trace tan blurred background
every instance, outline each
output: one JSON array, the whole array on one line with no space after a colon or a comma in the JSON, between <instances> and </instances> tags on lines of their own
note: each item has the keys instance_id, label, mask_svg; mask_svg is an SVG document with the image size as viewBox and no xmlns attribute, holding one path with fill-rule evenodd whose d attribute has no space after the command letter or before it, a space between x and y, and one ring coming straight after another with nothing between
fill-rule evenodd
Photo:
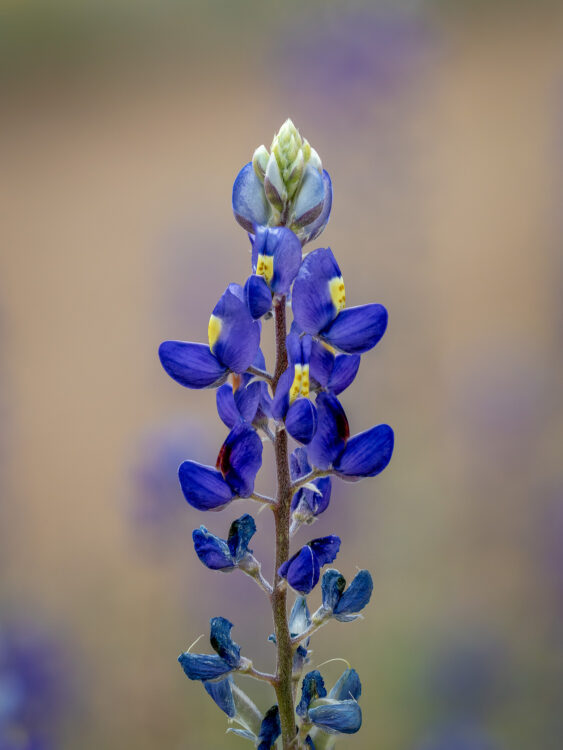
<instances>
[{"instance_id":1,"label":"tan blurred background","mask_svg":"<svg viewBox=\"0 0 563 750\"><path fill-rule=\"evenodd\" d=\"M400 3L206 1L43 3L2 3L0 31L1 115L0 415L0 622L31 621L60 644L68 694L48 735L52 748L167 750L245 746L243 740L222 734L226 722L199 685L187 682L175 660L219 613L236 622L234 637L264 670L272 666L268 609L251 582L206 571L194 556L190 534L201 522L221 536L246 504L208 518L188 507L176 487L175 466L185 457L212 463L225 432L215 413L214 392L186 391L166 377L155 354L161 339L204 340L210 310L229 281L243 282L249 271L247 237L231 217L230 189L238 169L289 115L318 150L335 183L332 219L317 244L332 247L343 271L350 304L379 301L390 309L389 331L375 351L365 356L355 386L342 397L354 432L386 420L396 428L396 452L389 469L373 481L335 489L333 503L312 534L341 533L344 543L337 567L350 579L358 565L372 570L377 590L363 622L326 627L315 641L314 665L337 655L357 666L363 682L364 727L341 746L376 750L523 750L561 747L563 564L561 349L561 190L563 179L563 15L554 2ZM270 519L263 513L255 548L271 572ZM339 676L341 663L325 667L329 682ZM442 737L474 737L465 746ZM256 694L264 710L274 698Z\"/></svg>"}]
</instances>

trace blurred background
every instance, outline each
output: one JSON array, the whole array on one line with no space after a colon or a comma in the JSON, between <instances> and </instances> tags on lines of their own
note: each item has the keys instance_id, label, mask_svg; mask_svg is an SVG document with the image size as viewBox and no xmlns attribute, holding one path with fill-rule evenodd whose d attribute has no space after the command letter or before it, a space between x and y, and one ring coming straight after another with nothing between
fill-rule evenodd
<instances>
[{"instance_id":1,"label":"blurred background","mask_svg":"<svg viewBox=\"0 0 563 750\"><path fill-rule=\"evenodd\" d=\"M243 740L222 735L223 717L199 685L187 681L175 660L219 613L236 622L233 636L264 670L273 667L269 612L261 592L244 576L212 574L196 561L190 531L201 523L221 537L248 502L205 517L185 504L177 485L176 466L186 457L212 464L226 431L216 416L214 393L183 390L163 373L155 353L162 339L205 340L209 314L228 281L244 281L249 269L247 237L231 216L232 180L258 144L267 144L288 115L318 150L335 183L332 219L317 245L332 246L343 271L350 305L378 301L388 307L391 325L375 351L365 356L355 386L342 396L354 433L384 421L396 429L396 451L390 467L375 480L348 487L336 482L332 504L313 529L313 537L337 531L344 539L337 567L350 579L359 565L373 572L376 592L362 622L325 627L314 641L313 666L339 655L358 668L363 682L364 727L340 744L360 750L555 750L561 747L563 652L563 405L561 401L563 116L563 14L555 1L425 2L199 0L3 1L0 10L1 122L0 405L0 749L5 750L245 748ZM271 522L263 512L254 549L271 575ZM328 684L341 673L341 662L323 668ZM264 710L274 699L259 690L253 694ZM257 488L267 492L268 468Z\"/></svg>"}]
</instances>

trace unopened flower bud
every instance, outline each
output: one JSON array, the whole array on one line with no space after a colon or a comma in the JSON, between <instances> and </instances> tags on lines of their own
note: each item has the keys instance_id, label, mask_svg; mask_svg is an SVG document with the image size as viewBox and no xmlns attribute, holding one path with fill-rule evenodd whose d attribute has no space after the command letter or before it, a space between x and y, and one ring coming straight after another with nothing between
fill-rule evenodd
<instances>
[{"instance_id":1,"label":"unopened flower bud","mask_svg":"<svg viewBox=\"0 0 563 750\"><path fill-rule=\"evenodd\" d=\"M264 181L265 173L268 162L270 156L268 151L264 145L262 145L255 150L252 160L253 167L255 172L257 176L262 182Z\"/></svg>"},{"instance_id":2,"label":"unopened flower bud","mask_svg":"<svg viewBox=\"0 0 563 750\"><path fill-rule=\"evenodd\" d=\"M273 152L270 156L266 167L264 181L264 188L267 199L272 206L279 211L283 210L287 197L287 190L275 155Z\"/></svg>"}]
</instances>

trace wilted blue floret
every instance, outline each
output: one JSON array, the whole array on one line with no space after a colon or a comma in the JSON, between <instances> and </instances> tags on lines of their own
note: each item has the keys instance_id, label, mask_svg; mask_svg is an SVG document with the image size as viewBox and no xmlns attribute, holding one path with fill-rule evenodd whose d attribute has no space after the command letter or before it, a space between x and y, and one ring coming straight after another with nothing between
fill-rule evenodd
<instances>
[{"instance_id":1,"label":"wilted blue floret","mask_svg":"<svg viewBox=\"0 0 563 750\"><path fill-rule=\"evenodd\" d=\"M248 549L248 544L257 529L254 520L249 514L244 514L241 518L237 519L232 523L229 531L228 540L223 540L212 534L203 526L193 531L194 548L201 562L209 568L213 570L229 571L238 566L241 561L253 551Z\"/></svg>"},{"instance_id":2,"label":"wilted blue floret","mask_svg":"<svg viewBox=\"0 0 563 750\"><path fill-rule=\"evenodd\" d=\"M369 603L373 589L373 582L370 573L366 570L359 571L345 591L346 579L336 569L329 569L324 573L322 581L322 590L323 608L332 611L334 618L345 623L357 619L359 612Z\"/></svg>"},{"instance_id":3,"label":"wilted blue floret","mask_svg":"<svg viewBox=\"0 0 563 750\"><path fill-rule=\"evenodd\" d=\"M233 626L229 621L221 617L217 617L210 620L211 629L210 640L212 648L216 651L216 655L196 654L185 652L179 655L178 660L187 676L192 680L211 681L228 674L240 665L240 647L230 639L230 632Z\"/></svg>"},{"instance_id":4,"label":"wilted blue floret","mask_svg":"<svg viewBox=\"0 0 563 750\"><path fill-rule=\"evenodd\" d=\"M368 351L375 346L384 334L387 324L387 310L380 304L370 304L343 310L345 299L344 285L339 267L330 249L316 249L304 259L295 281L293 289L292 307L296 324L302 331L314 335L340 351L349 354L360 354Z\"/></svg>"},{"instance_id":5,"label":"wilted blue floret","mask_svg":"<svg viewBox=\"0 0 563 750\"><path fill-rule=\"evenodd\" d=\"M263 185L255 173L251 161L241 169L236 178L233 186L232 199L233 212L236 220L245 230L251 233L255 231L255 226L265 226L268 222L271 210L265 195Z\"/></svg>"},{"instance_id":6,"label":"wilted blue floret","mask_svg":"<svg viewBox=\"0 0 563 750\"><path fill-rule=\"evenodd\" d=\"M279 715L279 710L277 704L276 704L267 711L262 722L258 738L258 743L257 750L271 750L281 733L281 727Z\"/></svg>"},{"instance_id":7,"label":"wilted blue floret","mask_svg":"<svg viewBox=\"0 0 563 750\"><path fill-rule=\"evenodd\" d=\"M300 701L296 708L296 713L303 718L307 716L309 707L312 701L317 699L326 697L327 693L322 676L318 670L314 670L305 675L302 684L302 691Z\"/></svg>"},{"instance_id":8,"label":"wilted blue floret","mask_svg":"<svg viewBox=\"0 0 563 750\"><path fill-rule=\"evenodd\" d=\"M279 575L286 580L295 591L302 594L308 594L317 585L320 575L320 567L333 561L337 556L341 542L339 537L333 535L313 540L303 547L279 568Z\"/></svg>"},{"instance_id":9,"label":"wilted blue floret","mask_svg":"<svg viewBox=\"0 0 563 750\"><path fill-rule=\"evenodd\" d=\"M318 491L303 487L298 490L293 496L291 506L292 511L301 523L310 523L328 507L331 495L331 481L329 477L316 478L311 483ZM306 449L299 447L291 453L290 460L291 477L294 482L312 471L308 461Z\"/></svg>"},{"instance_id":10,"label":"wilted blue floret","mask_svg":"<svg viewBox=\"0 0 563 750\"><path fill-rule=\"evenodd\" d=\"M296 235L289 229L285 227L262 227L256 226L254 239L251 238L252 246L252 266L254 273L263 276L273 292L279 294L287 294L299 270L302 257L301 243Z\"/></svg>"},{"instance_id":11,"label":"wilted blue floret","mask_svg":"<svg viewBox=\"0 0 563 750\"><path fill-rule=\"evenodd\" d=\"M361 683L357 672L353 669L347 669L342 674L329 693L329 698L335 700L340 701L352 699L358 701L361 695Z\"/></svg>"},{"instance_id":12,"label":"wilted blue floret","mask_svg":"<svg viewBox=\"0 0 563 750\"><path fill-rule=\"evenodd\" d=\"M236 714L236 710L231 688L232 677L230 675L226 679L215 682L203 681L204 688L221 710L225 712L229 718L233 718Z\"/></svg>"},{"instance_id":13,"label":"wilted blue floret","mask_svg":"<svg viewBox=\"0 0 563 750\"><path fill-rule=\"evenodd\" d=\"M324 392L318 394L316 402L318 421L315 435L307 447L307 455L311 464L323 470L329 469L346 481L356 481L363 478L377 475L387 466L393 453L394 437L392 428L384 423L356 435L349 439L349 425L344 411L336 396Z\"/></svg>"},{"instance_id":14,"label":"wilted blue floret","mask_svg":"<svg viewBox=\"0 0 563 750\"><path fill-rule=\"evenodd\" d=\"M253 427L246 423L241 423L231 431L222 447L217 460L217 469L191 461L184 461L179 468L179 479L186 500L194 507L200 510L217 510L223 507L236 497L248 497L253 493L255 477L262 463L262 443Z\"/></svg>"},{"instance_id":15,"label":"wilted blue floret","mask_svg":"<svg viewBox=\"0 0 563 750\"><path fill-rule=\"evenodd\" d=\"M259 347L260 335L260 324L253 319L244 300L244 292L239 285L231 284L223 294L214 309L212 315L216 323L213 330L210 323L209 346L198 343L178 341L165 341L160 345L159 356L165 371L175 380L183 386L197 389L217 386L224 382L230 371L240 374L245 372L255 359Z\"/></svg>"},{"instance_id":16,"label":"wilted blue floret","mask_svg":"<svg viewBox=\"0 0 563 750\"><path fill-rule=\"evenodd\" d=\"M359 704L353 700L347 700L330 704L318 706L310 709L308 715L309 719L313 724L327 733L332 734L352 734L357 732L361 728L362 720L362 713Z\"/></svg>"}]
</instances>

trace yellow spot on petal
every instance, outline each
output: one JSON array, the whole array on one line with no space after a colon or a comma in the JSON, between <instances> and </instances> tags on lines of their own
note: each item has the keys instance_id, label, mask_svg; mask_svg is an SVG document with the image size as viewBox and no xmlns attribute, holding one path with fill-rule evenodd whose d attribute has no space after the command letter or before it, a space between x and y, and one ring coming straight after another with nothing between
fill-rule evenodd
<instances>
[{"instance_id":1,"label":"yellow spot on petal","mask_svg":"<svg viewBox=\"0 0 563 750\"><path fill-rule=\"evenodd\" d=\"M212 352L217 341L221 333L222 323L221 319L214 315L211 315L209 322L208 329L208 336L209 346Z\"/></svg>"},{"instance_id":2,"label":"yellow spot on petal","mask_svg":"<svg viewBox=\"0 0 563 750\"><path fill-rule=\"evenodd\" d=\"M301 394L305 397L309 396L310 383L309 374L309 364L303 365L303 368L301 387Z\"/></svg>"},{"instance_id":3,"label":"yellow spot on petal","mask_svg":"<svg viewBox=\"0 0 563 750\"><path fill-rule=\"evenodd\" d=\"M345 294L345 288L343 278L341 277L335 277L329 281L329 288L332 301L337 313L345 306L346 297Z\"/></svg>"},{"instance_id":4,"label":"yellow spot on petal","mask_svg":"<svg viewBox=\"0 0 563 750\"><path fill-rule=\"evenodd\" d=\"M300 393L301 392L302 376L302 367L300 364L296 364L294 367L295 374L294 379L289 391L289 401L291 405Z\"/></svg>"},{"instance_id":5,"label":"yellow spot on petal","mask_svg":"<svg viewBox=\"0 0 563 750\"><path fill-rule=\"evenodd\" d=\"M258 256L256 274L264 277L267 282L270 282L273 276L273 256L267 256L260 254Z\"/></svg>"}]
</instances>

